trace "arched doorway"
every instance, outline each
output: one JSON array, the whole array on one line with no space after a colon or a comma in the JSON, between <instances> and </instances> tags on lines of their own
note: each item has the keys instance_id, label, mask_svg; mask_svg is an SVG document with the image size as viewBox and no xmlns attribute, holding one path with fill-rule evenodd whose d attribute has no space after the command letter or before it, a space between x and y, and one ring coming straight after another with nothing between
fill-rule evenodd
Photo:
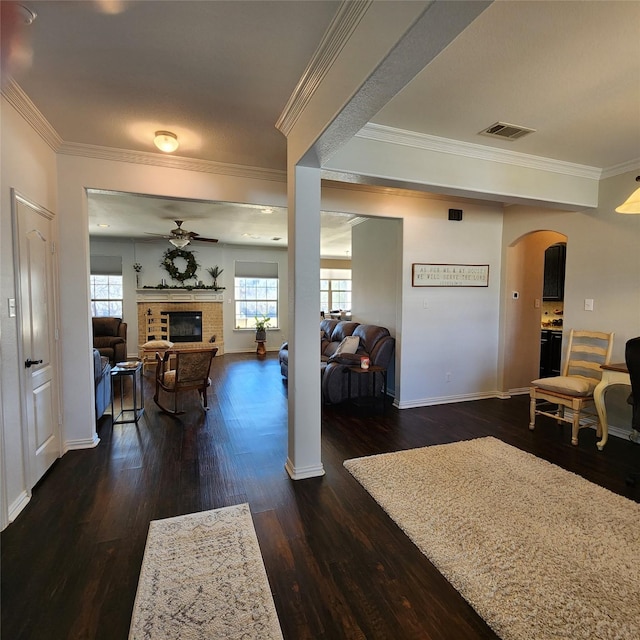
<instances>
[{"instance_id":1,"label":"arched doorway","mask_svg":"<svg viewBox=\"0 0 640 640\"><path fill-rule=\"evenodd\" d=\"M524 393L528 391L531 380L536 379L540 373L541 340L542 320L547 304L543 299L545 262L545 252L550 246L567 242L567 237L559 232L544 230L540 230L521 236L508 247L506 259L505 303L503 390L510 394Z\"/></svg>"}]
</instances>

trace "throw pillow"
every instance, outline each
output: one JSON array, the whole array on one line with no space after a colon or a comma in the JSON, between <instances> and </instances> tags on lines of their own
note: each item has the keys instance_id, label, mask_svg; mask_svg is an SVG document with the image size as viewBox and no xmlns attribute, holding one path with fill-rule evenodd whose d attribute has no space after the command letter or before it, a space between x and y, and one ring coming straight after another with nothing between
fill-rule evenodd
<instances>
[{"instance_id":1,"label":"throw pillow","mask_svg":"<svg viewBox=\"0 0 640 640\"><path fill-rule=\"evenodd\" d=\"M173 347L174 343L170 341L164 340L152 340L142 344L143 348L148 349L169 349Z\"/></svg>"},{"instance_id":2,"label":"throw pillow","mask_svg":"<svg viewBox=\"0 0 640 640\"><path fill-rule=\"evenodd\" d=\"M346 336L341 342L333 355L336 356L347 353L355 354L358 348L359 344L359 336Z\"/></svg>"}]
</instances>

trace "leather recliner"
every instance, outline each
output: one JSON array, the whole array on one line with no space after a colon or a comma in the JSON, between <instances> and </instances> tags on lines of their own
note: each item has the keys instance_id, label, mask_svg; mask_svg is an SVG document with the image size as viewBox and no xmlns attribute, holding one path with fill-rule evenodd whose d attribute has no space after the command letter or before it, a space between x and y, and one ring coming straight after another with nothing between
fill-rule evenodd
<instances>
[{"instance_id":1,"label":"leather recliner","mask_svg":"<svg viewBox=\"0 0 640 640\"><path fill-rule=\"evenodd\" d=\"M106 356L112 366L127 359L127 323L123 322L121 318L109 317L92 317L93 329L93 347L97 349L101 355Z\"/></svg>"},{"instance_id":2,"label":"leather recliner","mask_svg":"<svg viewBox=\"0 0 640 640\"><path fill-rule=\"evenodd\" d=\"M321 381L323 402L333 404L347 400L349 391L348 368L359 365L362 356L369 356L371 366L379 366L388 369L395 347L395 340L386 328L374 325L367 325L356 322L325 319L320 322L321 339L320 352ZM380 394L383 383L381 376L370 376L371 385L375 382L376 387L361 388L357 384L352 389L352 397L356 397L361 391L363 395ZM336 355L339 346L344 338L351 335L359 337L359 345L355 354L345 353ZM279 358L282 376L286 379L288 375L288 343L284 343L280 349Z\"/></svg>"}]
</instances>

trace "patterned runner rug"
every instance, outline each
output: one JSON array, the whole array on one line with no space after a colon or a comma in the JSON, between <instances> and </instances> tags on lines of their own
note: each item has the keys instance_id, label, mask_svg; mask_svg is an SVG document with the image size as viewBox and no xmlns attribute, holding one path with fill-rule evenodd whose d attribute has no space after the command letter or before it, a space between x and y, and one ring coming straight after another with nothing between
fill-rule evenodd
<instances>
[{"instance_id":1,"label":"patterned runner rug","mask_svg":"<svg viewBox=\"0 0 640 640\"><path fill-rule=\"evenodd\" d=\"M602 488L578 476L491 437L349 460L343 464L498 635L507 640L585 639L592 640L640 638L640 505Z\"/></svg>"},{"instance_id":2,"label":"patterned runner rug","mask_svg":"<svg viewBox=\"0 0 640 640\"><path fill-rule=\"evenodd\" d=\"M130 640L225 639L283 639L248 504L242 504L224 508L151 522L137 592L129 636Z\"/></svg>"}]
</instances>

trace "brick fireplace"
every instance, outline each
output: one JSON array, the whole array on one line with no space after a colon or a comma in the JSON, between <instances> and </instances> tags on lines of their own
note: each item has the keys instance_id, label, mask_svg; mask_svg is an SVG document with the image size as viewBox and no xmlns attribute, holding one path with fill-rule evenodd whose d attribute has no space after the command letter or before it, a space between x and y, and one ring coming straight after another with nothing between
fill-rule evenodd
<instances>
[{"instance_id":1,"label":"brick fireplace","mask_svg":"<svg viewBox=\"0 0 640 640\"><path fill-rule=\"evenodd\" d=\"M168 292L161 290L154 290L146 291L138 290L137 303L139 348L147 339L147 328L149 318L163 318L167 321L160 326L169 333L169 314L174 314L178 318L185 312L192 312L201 315L202 341L173 340L180 349L201 348L208 346L218 346L218 355L222 355L224 351L223 324L223 294L200 294L196 291L190 292ZM157 340L163 336L155 335Z\"/></svg>"}]
</instances>

